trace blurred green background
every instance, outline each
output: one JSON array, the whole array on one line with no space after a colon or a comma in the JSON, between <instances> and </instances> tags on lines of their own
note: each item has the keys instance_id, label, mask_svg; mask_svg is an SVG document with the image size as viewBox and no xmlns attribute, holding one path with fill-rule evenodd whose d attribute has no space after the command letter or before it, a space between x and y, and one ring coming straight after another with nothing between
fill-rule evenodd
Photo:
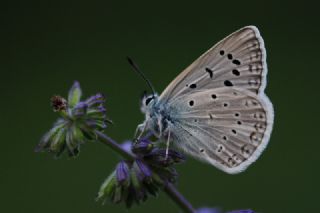
<instances>
[{"instance_id":1,"label":"blurred green background","mask_svg":"<svg viewBox=\"0 0 320 213\"><path fill-rule=\"evenodd\" d=\"M263 213L320 212L319 199L319 139L315 133L319 127L319 45L319 6L306 1L212 1L96 1L64 1L10 1L1 5L1 48L3 52L0 67L1 120L0 177L0 212L43 212L47 213L82 212L126 212L125 207L108 204L103 206L93 201L101 183L113 169L119 158L114 152L99 144L87 144L82 147L80 156L76 159L61 158L55 161L50 154L43 153L37 154L32 151L43 133L49 129L57 116L50 108L49 99L54 94L66 95L74 80L79 80L86 96L99 92L106 93L108 114L116 124L107 128L107 134L119 141L131 138L137 124L143 120L139 107L139 98L146 85L131 69L125 59L127 55L132 56L160 92L167 86L170 81L195 59L226 35L246 25L257 25L266 43L269 70L267 92L275 107L275 124L270 143L261 157L246 171L238 175L228 175L212 167L189 158L186 163L178 167L180 175L178 188L195 207L207 206L220 207L226 210L251 208ZM159 197L129 211L133 213L140 212L179 212L178 208L162 192Z\"/></svg>"}]
</instances>

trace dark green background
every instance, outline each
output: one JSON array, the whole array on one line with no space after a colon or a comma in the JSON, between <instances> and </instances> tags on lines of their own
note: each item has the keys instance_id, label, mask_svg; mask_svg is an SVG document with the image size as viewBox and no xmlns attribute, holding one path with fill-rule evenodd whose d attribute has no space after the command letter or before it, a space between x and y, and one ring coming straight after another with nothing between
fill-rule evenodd
<instances>
[{"instance_id":1,"label":"dark green background","mask_svg":"<svg viewBox=\"0 0 320 213\"><path fill-rule=\"evenodd\" d=\"M258 161L242 174L236 175L225 174L213 167L188 159L187 163L178 167L180 175L178 188L195 207L208 206L219 206L226 210L246 208L251 208L263 213L288 212L320 212L319 199L319 158L320 142L316 134L319 129L319 39L320 34L318 6L306 1L212 1L140 1L62 2L38 1L11 2L1 5L1 46L2 56L0 68L1 76L0 89L1 95L0 212L46 212L125 212L125 207L108 204L102 206L94 201L97 190L119 159L114 152L99 144L84 144L80 158L55 160L46 153L37 154L32 151L43 133L49 129L57 116L50 109L49 98L55 94L66 95L74 80L79 80L86 96L102 91L106 94L108 114L116 124L107 129L107 134L119 141L131 138L137 124L144 119L139 110L139 98L146 85L131 69L124 58L128 55L132 56L152 81L160 93L176 75L201 54L226 35L246 25L257 25L266 43L269 70L267 92L275 107L275 122L270 144ZM162 192L158 199L151 199L144 205L134 208L129 212L179 212L176 206Z\"/></svg>"}]
</instances>

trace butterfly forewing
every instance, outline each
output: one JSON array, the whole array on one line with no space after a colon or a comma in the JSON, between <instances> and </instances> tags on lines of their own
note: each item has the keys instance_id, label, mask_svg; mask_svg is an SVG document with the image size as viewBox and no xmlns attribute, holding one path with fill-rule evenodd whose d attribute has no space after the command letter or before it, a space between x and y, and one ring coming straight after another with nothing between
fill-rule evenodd
<instances>
[{"instance_id":1,"label":"butterfly forewing","mask_svg":"<svg viewBox=\"0 0 320 213\"><path fill-rule=\"evenodd\" d=\"M247 26L235 32L221 41L201 56L178 76L166 89L161 95L160 99L164 102L172 102L180 95L194 92L198 90L223 87L231 87L236 86L257 93L263 92L265 85L267 69L266 64L266 54L263 40L257 28L253 26Z\"/></svg>"},{"instance_id":2,"label":"butterfly forewing","mask_svg":"<svg viewBox=\"0 0 320 213\"><path fill-rule=\"evenodd\" d=\"M177 133L178 137L174 138L178 145L191 155L201 160L212 164L226 172L231 173L241 172L243 170L258 157L268 142L271 131L273 119L273 112L267 98L261 98L249 91L239 88L233 88L221 87L223 88L212 89L201 91L191 94L185 94L176 99L172 107L177 108L180 113L176 113L174 119L175 123L172 132ZM180 134L186 136L181 138Z\"/></svg>"}]
</instances>

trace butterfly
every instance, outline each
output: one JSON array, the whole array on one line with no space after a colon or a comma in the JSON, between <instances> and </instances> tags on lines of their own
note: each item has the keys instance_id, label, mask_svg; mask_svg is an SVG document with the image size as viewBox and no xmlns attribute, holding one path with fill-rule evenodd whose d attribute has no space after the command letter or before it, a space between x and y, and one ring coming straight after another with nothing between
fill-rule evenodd
<instances>
[{"instance_id":1,"label":"butterfly","mask_svg":"<svg viewBox=\"0 0 320 213\"><path fill-rule=\"evenodd\" d=\"M160 96L154 93L142 99L142 110L145 114L145 121L137 127L140 137L144 131L151 131L160 138L167 140L167 151L170 142L188 154L195 158L208 163L227 173L234 174L243 171L259 157L267 145L272 131L274 116L273 106L269 99L264 92L266 85L267 66L266 61L266 52L263 40L256 26L246 26L223 39L202 55L181 73L170 83Z\"/></svg>"}]
</instances>

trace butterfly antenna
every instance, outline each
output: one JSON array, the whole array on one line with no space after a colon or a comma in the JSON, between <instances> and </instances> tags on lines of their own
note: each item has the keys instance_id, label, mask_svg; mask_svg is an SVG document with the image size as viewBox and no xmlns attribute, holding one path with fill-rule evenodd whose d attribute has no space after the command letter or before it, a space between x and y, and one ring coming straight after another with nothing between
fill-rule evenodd
<instances>
[{"instance_id":1,"label":"butterfly antenna","mask_svg":"<svg viewBox=\"0 0 320 213\"><path fill-rule=\"evenodd\" d=\"M155 93L156 93L154 88L150 81L149 80L139 68L135 62L134 64L134 61L129 57L127 57L127 59L129 63L138 74L145 80L152 91L153 95L155 95Z\"/></svg>"}]
</instances>

